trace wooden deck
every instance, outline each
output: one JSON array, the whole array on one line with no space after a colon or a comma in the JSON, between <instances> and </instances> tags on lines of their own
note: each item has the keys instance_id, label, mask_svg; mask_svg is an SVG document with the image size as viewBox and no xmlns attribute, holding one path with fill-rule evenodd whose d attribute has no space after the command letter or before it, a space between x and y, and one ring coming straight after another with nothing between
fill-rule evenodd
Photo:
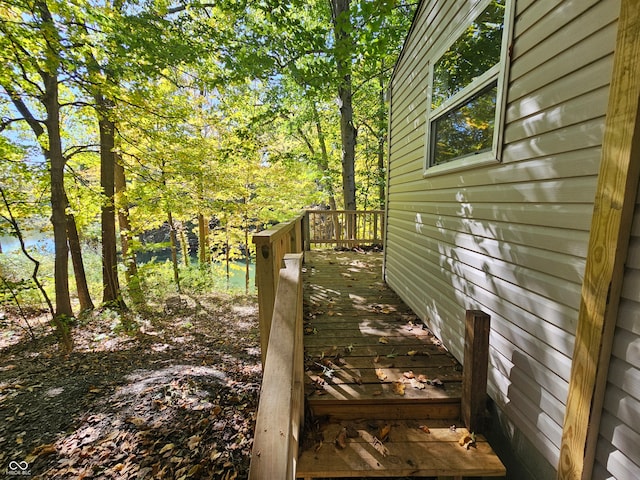
<instances>
[{"instance_id":1,"label":"wooden deck","mask_svg":"<svg viewBox=\"0 0 640 480\"><path fill-rule=\"evenodd\" d=\"M470 433L460 426L462 367L415 315L381 280L382 254L317 251L305 253L304 278L304 324L306 427L296 471L298 478L434 476L505 476L505 468L484 438L479 434L470 449L459 443Z\"/></svg>"}]
</instances>

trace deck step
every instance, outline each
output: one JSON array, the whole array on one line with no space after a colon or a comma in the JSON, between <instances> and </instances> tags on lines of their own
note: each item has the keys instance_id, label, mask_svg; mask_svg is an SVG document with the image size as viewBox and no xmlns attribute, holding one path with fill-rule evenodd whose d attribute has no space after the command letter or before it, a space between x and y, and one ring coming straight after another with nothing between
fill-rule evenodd
<instances>
[{"instance_id":1,"label":"deck step","mask_svg":"<svg viewBox=\"0 0 640 480\"><path fill-rule=\"evenodd\" d=\"M435 476L459 476L500 477L506 474L505 467L482 435L476 436L474 445L467 448L460 445L460 439L470 434L466 429L452 426L449 422L424 419L408 421L388 420L328 423L318 426L316 431L307 431L296 469L296 478L378 477ZM379 439L385 435L384 442Z\"/></svg>"},{"instance_id":2,"label":"deck step","mask_svg":"<svg viewBox=\"0 0 640 480\"><path fill-rule=\"evenodd\" d=\"M443 388L426 385L421 389L414 388L407 380L400 386L393 382L364 383L352 382L349 378L341 379L337 374L329 380L307 371L307 390L306 401L311 412L316 418L326 416L334 420L381 419L387 418L400 419L423 418L438 419L459 418L461 409L461 381L446 381Z\"/></svg>"}]
</instances>

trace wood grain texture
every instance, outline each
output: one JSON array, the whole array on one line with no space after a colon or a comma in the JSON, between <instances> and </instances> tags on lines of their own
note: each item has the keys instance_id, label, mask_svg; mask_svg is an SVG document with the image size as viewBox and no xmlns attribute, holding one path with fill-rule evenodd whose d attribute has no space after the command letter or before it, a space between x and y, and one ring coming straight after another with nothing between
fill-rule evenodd
<instances>
[{"instance_id":1,"label":"wood grain texture","mask_svg":"<svg viewBox=\"0 0 640 480\"><path fill-rule=\"evenodd\" d=\"M480 433L483 427L483 421L486 408L487 390L487 379L489 347L490 316L479 310L467 310L465 319L466 331L465 339L464 374L462 389L462 418L465 425L472 432Z\"/></svg>"},{"instance_id":2,"label":"wood grain texture","mask_svg":"<svg viewBox=\"0 0 640 480\"><path fill-rule=\"evenodd\" d=\"M451 476L479 476L488 477L505 475L505 468L482 435L477 437L476 446L468 449L460 445L459 440L470 432L463 428L452 429L431 418L411 421L394 421L384 425L380 422L344 422L324 425L321 430L322 441L301 453L297 474L299 478L354 477ZM336 447L334 440L345 426L352 433L345 443L345 448ZM383 442L379 440L380 428L388 427L388 438Z\"/></svg>"},{"instance_id":3,"label":"wood grain texture","mask_svg":"<svg viewBox=\"0 0 640 480\"><path fill-rule=\"evenodd\" d=\"M558 469L558 479L573 479L590 478L600 417L603 393L621 289L623 272L638 181L638 157L640 153L638 119L640 92L640 6L637 2L624 0L621 4L613 72L603 146L602 159L596 195L577 331Z\"/></svg>"},{"instance_id":4,"label":"wood grain texture","mask_svg":"<svg viewBox=\"0 0 640 480\"><path fill-rule=\"evenodd\" d=\"M254 439L249 476L251 480L291 479L295 477L295 464L297 457L299 439L298 435L302 421L303 406L302 381L302 371L299 367L302 363L302 351L300 343L302 339L302 283L301 276L302 254L285 256L285 268L280 270L277 293L275 298L272 328L266 358Z\"/></svg>"}]
</instances>

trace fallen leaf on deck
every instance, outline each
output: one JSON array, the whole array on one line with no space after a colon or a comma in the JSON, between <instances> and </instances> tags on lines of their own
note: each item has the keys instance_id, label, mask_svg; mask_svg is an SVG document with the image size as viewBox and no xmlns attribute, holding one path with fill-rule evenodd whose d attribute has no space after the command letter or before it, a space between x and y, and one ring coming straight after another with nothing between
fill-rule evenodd
<instances>
[{"instance_id":1,"label":"fallen leaf on deck","mask_svg":"<svg viewBox=\"0 0 640 480\"><path fill-rule=\"evenodd\" d=\"M391 428L389 424L385 424L385 425L381 427L379 431L378 438L383 442L387 441L390 431Z\"/></svg>"},{"instance_id":2,"label":"fallen leaf on deck","mask_svg":"<svg viewBox=\"0 0 640 480\"><path fill-rule=\"evenodd\" d=\"M421 390L426 388L424 384L417 380L413 378L409 380L412 387L417 389Z\"/></svg>"},{"instance_id":3,"label":"fallen leaf on deck","mask_svg":"<svg viewBox=\"0 0 640 480\"><path fill-rule=\"evenodd\" d=\"M425 433L430 434L430 430L426 425L422 425L418 427L421 430Z\"/></svg>"},{"instance_id":4,"label":"fallen leaf on deck","mask_svg":"<svg viewBox=\"0 0 640 480\"><path fill-rule=\"evenodd\" d=\"M403 376L408 379L412 379L416 377L412 371L408 371L403 373Z\"/></svg>"},{"instance_id":5,"label":"fallen leaf on deck","mask_svg":"<svg viewBox=\"0 0 640 480\"><path fill-rule=\"evenodd\" d=\"M382 344L388 344L388 339L384 337L380 337L378 342Z\"/></svg>"},{"instance_id":6,"label":"fallen leaf on deck","mask_svg":"<svg viewBox=\"0 0 640 480\"><path fill-rule=\"evenodd\" d=\"M459 445L464 447L468 450L471 447L476 447L476 441L475 434L473 433L469 434L467 433L462 436L459 440Z\"/></svg>"},{"instance_id":7,"label":"fallen leaf on deck","mask_svg":"<svg viewBox=\"0 0 640 480\"><path fill-rule=\"evenodd\" d=\"M387 376L382 369L376 369L376 375L379 380L383 381L387 379Z\"/></svg>"},{"instance_id":8,"label":"fallen leaf on deck","mask_svg":"<svg viewBox=\"0 0 640 480\"><path fill-rule=\"evenodd\" d=\"M430 384L438 388L440 388L444 389L445 388L445 384L439 379L437 378L432 380L431 380ZM429 383L428 381L427 383Z\"/></svg>"},{"instance_id":9,"label":"fallen leaf on deck","mask_svg":"<svg viewBox=\"0 0 640 480\"><path fill-rule=\"evenodd\" d=\"M405 384L401 382L393 382L393 393L399 395L405 395Z\"/></svg>"},{"instance_id":10,"label":"fallen leaf on deck","mask_svg":"<svg viewBox=\"0 0 640 480\"><path fill-rule=\"evenodd\" d=\"M419 352L416 350L410 350L412 351L408 351L407 354L409 356L414 356Z\"/></svg>"},{"instance_id":11,"label":"fallen leaf on deck","mask_svg":"<svg viewBox=\"0 0 640 480\"><path fill-rule=\"evenodd\" d=\"M342 449L346 448L347 430L344 426L340 431L336 437L335 441L335 445L339 448Z\"/></svg>"},{"instance_id":12,"label":"fallen leaf on deck","mask_svg":"<svg viewBox=\"0 0 640 480\"><path fill-rule=\"evenodd\" d=\"M428 381L428 380L425 375L421 374L419 374L417 378L418 381L423 383L427 383Z\"/></svg>"}]
</instances>

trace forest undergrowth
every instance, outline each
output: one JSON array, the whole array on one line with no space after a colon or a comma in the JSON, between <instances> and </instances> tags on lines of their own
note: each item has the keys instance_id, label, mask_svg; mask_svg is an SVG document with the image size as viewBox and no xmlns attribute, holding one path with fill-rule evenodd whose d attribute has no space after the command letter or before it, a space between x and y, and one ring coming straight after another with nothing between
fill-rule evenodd
<instances>
[{"instance_id":1,"label":"forest undergrowth","mask_svg":"<svg viewBox=\"0 0 640 480\"><path fill-rule=\"evenodd\" d=\"M68 356L62 356L46 315L33 311L28 318L38 340L31 340L23 320L10 311L0 312L0 470L13 478L62 479L104 478L123 479L161 478L172 479L203 478L232 479L247 478L261 377L257 305L255 297L216 294L195 296L174 295L155 308L149 308L143 313L120 313L109 310L98 310L86 316L74 330L75 350Z\"/></svg>"}]
</instances>

